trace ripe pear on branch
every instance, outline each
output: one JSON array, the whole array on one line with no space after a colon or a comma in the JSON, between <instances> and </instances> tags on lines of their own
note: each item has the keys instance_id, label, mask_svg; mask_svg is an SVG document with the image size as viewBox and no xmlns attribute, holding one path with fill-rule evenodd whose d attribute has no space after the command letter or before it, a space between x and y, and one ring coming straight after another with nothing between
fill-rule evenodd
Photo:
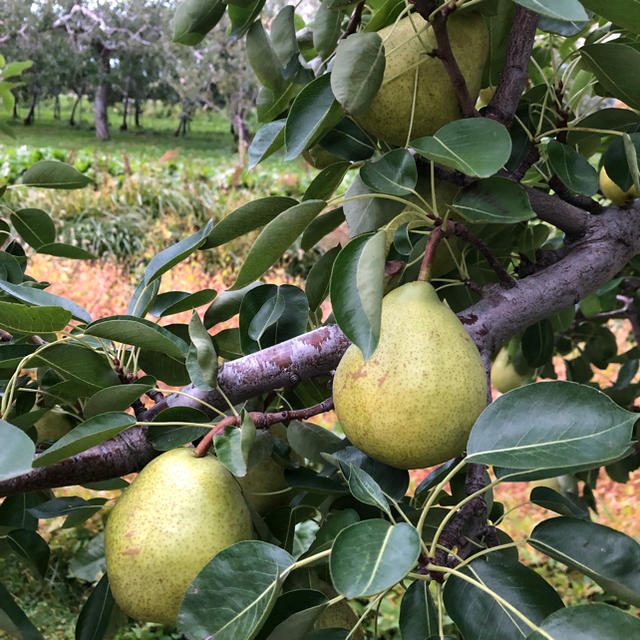
<instances>
[{"instance_id":1,"label":"ripe pear on branch","mask_svg":"<svg viewBox=\"0 0 640 640\"><path fill-rule=\"evenodd\" d=\"M444 125L462 117L457 96L447 71L441 60L433 55L437 47L436 37L431 26L419 14L413 13L396 23L386 27L378 32L384 44L386 64L382 84L373 100L370 109L357 121L363 128L389 144L403 146L409 140L433 134ZM471 99L475 102L481 88L483 70L489 47L489 35L484 19L480 14L474 12L454 13L447 19L447 31L453 54L465 80Z\"/></svg>"},{"instance_id":2,"label":"ripe pear on branch","mask_svg":"<svg viewBox=\"0 0 640 640\"><path fill-rule=\"evenodd\" d=\"M604 196L613 202L616 206L625 206L640 196L637 191L635 185L626 191L619 187L609 176L603 166L600 171L599 178L599 184L600 190Z\"/></svg>"},{"instance_id":3,"label":"ripe pear on branch","mask_svg":"<svg viewBox=\"0 0 640 640\"><path fill-rule=\"evenodd\" d=\"M175 624L180 604L187 587L209 560L224 548L253 536L250 514L240 489L230 472L213 456L195 457L191 449L177 448L160 455L146 466L120 498L110 514L105 531L105 557L111 590L118 605L125 613L136 619L170 625Z\"/></svg>"},{"instance_id":4,"label":"ripe pear on branch","mask_svg":"<svg viewBox=\"0 0 640 640\"><path fill-rule=\"evenodd\" d=\"M345 434L354 445L370 456L392 466L407 469L431 466L457 456L464 450L471 427L486 405L487 385L485 368L477 348L456 316L438 297L433 286L426 282L418 281L402 285L383 298L380 338L376 349L366 363L358 346L350 346L337 367L333 383L334 402L338 418Z\"/></svg>"}]
</instances>

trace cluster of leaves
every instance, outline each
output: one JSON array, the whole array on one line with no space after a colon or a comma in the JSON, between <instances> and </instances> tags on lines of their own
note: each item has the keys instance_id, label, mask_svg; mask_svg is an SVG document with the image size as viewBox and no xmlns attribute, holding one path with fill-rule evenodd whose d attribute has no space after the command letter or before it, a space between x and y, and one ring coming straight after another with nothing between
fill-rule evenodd
<instances>
[{"instance_id":1,"label":"cluster of leaves","mask_svg":"<svg viewBox=\"0 0 640 640\"><path fill-rule=\"evenodd\" d=\"M14 232L36 251L51 251L51 219L39 210L13 212L0 258L0 327L10 336L0 347L2 377L0 481L48 467L144 425L156 452L189 443L211 429L211 417L192 406L172 406L147 420L138 401L162 383L191 386L184 393L201 398L218 395L219 358L227 365L322 325L320 305L330 294L334 321L367 356L379 339L381 301L386 288L414 280L428 239L442 213L460 217L508 275L522 277L542 267L538 257L571 247L571 239L535 218L527 187L535 186L600 210L596 170L601 164L622 189L639 185L640 120L634 110L598 109L597 95L615 96L640 109L640 83L628 72L637 57L640 11L621 1L520 0L516 3L542 13L530 80L510 128L488 118L459 119L409 144L414 153L377 142L345 114L355 97L377 93L382 70L370 74L366 47L337 44L349 21L344 3L324 0L309 33L289 5L274 18L269 35L259 20L263 0L214 5L202 0L185 0L175 24L176 39L193 45L227 12L235 39L246 34L249 59L263 85L258 116L265 123L253 142L249 160L255 164L282 147L288 160L317 145L340 159L319 172L300 200L280 195L250 201L152 258L124 315L93 319L79 304L53 295L26 274L26 255ZM364 602L363 618L380 607L389 593L403 593L398 625L404 638L572 638L585 629L601 640L638 635L639 621L622 610L640 603L640 546L626 534L590 521L588 494L570 496L542 486L533 490L530 500L555 514L515 541L498 532L500 544L463 526L439 565L445 535L470 502L484 495L492 526L505 516L490 492L497 483L587 474L605 465L613 478L624 480L640 463L633 443L638 347L619 352L606 323L637 305L637 257L592 296L524 330L518 348L527 364L554 378L550 363L554 354L566 355L570 381L541 382L508 392L488 407L473 426L465 459L446 462L407 497L408 473L378 463L332 433L308 423L289 421L286 442L260 434L245 411L239 429L228 429L214 441L219 460L239 477L270 455L285 467L288 503L255 520L257 539L230 546L208 563L189 588L180 610L179 630L190 637L249 638L307 637L346 638L350 630L311 630L321 612L338 601L313 588L313 576L329 582L337 597ZM158 292L162 275L196 251L218 247L261 228L229 291ZM102 502L58 499L32 492L8 503L5 526L12 551L46 567L46 544L25 519L67 515L75 525L104 506ZM518 561L518 546L527 544L587 575L620 601L619 608L601 604L567 607L547 581ZM455 311L478 301L478 288L499 278L485 263L487 251L451 242L451 259L433 281L448 285L441 293ZM305 252L345 221L352 240L321 255L310 270L305 288L256 282L296 241ZM317 375L284 392L276 390L224 412L307 407L326 398L328 377ZM77 637L104 636L117 609L104 576L93 591L78 621ZM495 42L486 72L489 83L499 69L515 12L511 0L479 2ZM31 167L22 180L41 187L82 187L87 178L67 165L47 162ZM397 19L405 4L392 1L359 8L364 29L344 40L353 43ZM69 414L75 428L53 442L38 443L36 422L57 407ZM492 465L496 479L468 495L463 473L476 465ZM202 320L195 313L188 324L164 327L148 320L210 304ZM617 382L603 394L592 382L593 368L621 364ZM36 633L5 591L0 604L12 624L26 635ZM453 176L463 187L445 202L438 203L436 164L440 175ZM349 169L359 170L346 194L334 196ZM237 314L239 327L216 332L217 325ZM54 250L63 255L77 255L79 249L65 245ZM421 191L419 181L426 165L430 185ZM522 180L511 179L524 166Z\"/></svg>"}]
</instances>

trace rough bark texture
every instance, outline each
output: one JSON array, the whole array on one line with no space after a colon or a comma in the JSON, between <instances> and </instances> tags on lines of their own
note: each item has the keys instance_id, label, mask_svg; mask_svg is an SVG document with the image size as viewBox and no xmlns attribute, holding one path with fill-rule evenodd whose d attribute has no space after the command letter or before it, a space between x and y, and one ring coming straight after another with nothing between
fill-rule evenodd
<instances>
[{"instance_id":1,"label":"rough bark texture","mask_svg":"<svg viewBox=\"0 0 640 640\"><path fill-rule=\"evenodd\" d=\"M108 107L109 87L108 76L110 72L109 57L109 50L100 42L95 42L94 47L99 53L101 75L99 83L96 88L94 102L94 113L96 137L102 140L110 140L108 118Z\"/></svg>"}]
</instances>

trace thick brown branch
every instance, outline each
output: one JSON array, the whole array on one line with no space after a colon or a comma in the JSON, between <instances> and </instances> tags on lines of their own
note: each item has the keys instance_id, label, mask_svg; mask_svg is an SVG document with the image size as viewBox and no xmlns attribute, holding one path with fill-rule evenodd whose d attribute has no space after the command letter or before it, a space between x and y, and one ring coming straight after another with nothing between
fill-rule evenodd
<instances>
[{"instance_id":1,"label":"thick brown branch","mask_svg":"<svg viewBox=\"0 0 640 640\"><path fill-rule=\"evenodd\" d=\"M567 234L571 238L581 237L585 232L588 227L591 216L583 210L558 198L544 192L540 190L529 187L525 187L533 210L540 219L551 224Z\"/></svg>"},{"instance_id":2,"label":"thick brown branch","mask_svg":"<svg viewBox=\"0 0 640 640\"><path fill-rule=\"evenodd\" d=\"M528 75L528 66L533 48L535 35L539 19L539 15L517 4L515 8L514 20L506 50L505 62L499 84L491 101L483 111L484 115L500 122L508 127L511 123L519 102L520 97L525 87Z\"/></svg>"}]
</instances>

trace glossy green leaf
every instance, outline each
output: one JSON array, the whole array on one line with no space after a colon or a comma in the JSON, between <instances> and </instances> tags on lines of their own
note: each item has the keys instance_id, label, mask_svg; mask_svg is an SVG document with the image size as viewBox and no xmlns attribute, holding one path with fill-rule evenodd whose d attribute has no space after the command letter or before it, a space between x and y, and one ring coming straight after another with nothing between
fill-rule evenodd
<instances>
[{"instance_id":1,"label":"glossy green leaf","mask_svg":"<svg viewBox=\"0 0 640 640\"><path fill-rule=\"evenodd\" d=\"M313 26L313 45L317 53L322 59L326 59L332 54L341 35L342 31L342 22L344 18L344 12L331 7L329 1L322 1L319 5L314 17Z\"/></svg>"},{"instance_id":2,"label":"glossy green leaf","mask_svg":"<svg viewBox=\"0 0 640 640\"><path fill-rule=\"evenodd\" d=\"M385 66L385 49L380 35L376 33L357 32L340 41L337 47L331 74L331 86L333 93L346 114L357 117L367 112L382 83Z\"/></svg>"},{"instance_id":3,"label":"glossy green leaf","mask_svg":"<svg viewBox=\"0 0 640 640\"><path fill-rule=\"evenodd\" d=\"M214 301L205 312L203 323L207 329L221 322L228 320L239 312L242 301L246 293L252 289L261 285L260 283L254 282L241 289L224 291Z\"/></svg>"},{"instance_id":4,"label":"glossy green leaf","mask_svg":"<svg viewBox=\"0 0 640 640\"><path fill-rule=\"evenodd\" d=\"M575 471L594 468L623 456L629 449L632 428L637 416L614 404L606 395L593 388L566 381L554 381L526 385L502 395L485 409L476 422L471 432L467 447L469 461L504 467L511 470L548 471L559 476L558 470Z\"/></svg>"},{"instance_id":5,"label":"glossy green leaf","mask_svg":"<svg viewBox=\"0 0 640 640\"><path fill-rule=\"evenodd\" d=\"M0 328L11 333L36 335L41 334L53 333L64 330L71 318L71 312L56 306L31 307L16 303L0 302Z\"/></svg>"},{"instance_id":6,"label":"glossy green leaf","mask_svg":"<svg viewBox=\"0 0 640 640\"><path fill-rule=\"evenodd\" d=\"M634 174L637 169L640 156L640 133L626 134L616 139L611 143L603 155L603 166L605 167L607 174L619 187L625 191L631 188L634 183Z\"/></svg>"},{"instance_id":7,"label":"glossy green leaf","mask_svg":"<svg viewBox=\"0 0 640 640\"><path fill-rule=\"evenodd\" d=\"M147 432L147 437L157 451L165 451L182 446L202 437L211 429L210 418L203 411L190 407L175 406L161 411L155 416ZM177 423L193 423L190 425Z\"/></svg>"},{"instance_id":8,"label":"glossy green leaf","mask_svg":"<svg viewBox=\"0 0 640 640\"><path fill-rule=\"evenodd\" d=\"M108 576L105 573L94 588L84 605L79 615L75 631L76 633L76 640L102 640L106 635L111 625L112 616L117 612L117 606L111 593L108 580Z\"/></svg>"},{"instance_id":9,"label":"glossy green leaf","mask_svg":"<svg viewBox=\"0 0 640 640\"><path fill-rule=\"evenodd\" d=\"M91 396L87 401L84 407L84 415L85 419L93 417L99 414L111 411L123 411L127 408L155 385L153 379L146 383L142 377L136 383L130 384L121 384L101 389Z\"/></svg>"},{"instance_id":10,"label":"glossy green leaf","mask_svg":"<svg viewBox=\"0 0 640 640\"><path fill-rule=\"evenodd\" d=\"M22 176L22 184L42 188L65 189L76 189L85 187L93 181L89 178L70 165L56 160L42 160L32 165Z\"/></svg>"},{"instance_id":11,"label":"glossy green leaf","mask_svg":"<svg viewBox=\"0 0 640 640\"><path fill-rule=\"evenodd\" d=\"M102 318L89 325L85 330L86 334L141 348L146 350L159 352L178 359L186 356L187 346L185 342L166 329L153 322L132 316L121 315Z\"/></svg>"},{"instance_id":12,"label":"glossy green leaf","mask_svg":"<svg viewBox=\"0 0 640 640\"><path fill-rule=\"evenodd\" d=\"M568 517L557 517L542 522L535 527L530 536L529 543L540 551L590 577L606 591L635 606L640 606L640 546L634 539L619 531L590 521Z\"/></svg>"},{"instance_id":13,"label":"glossy green leaf","mask_svg":"<svg viewBox=\"0 0 640 640\"><path fill-rule=\"evenodd\" d=\"M220 0L183 0L176 9L173 22L173 42L193 46L201 42L209 31L217 24L224 14L226 7L225 3Z\"/></svg>"},{"instance_id":14,"label":"glossy green leaf","mask_svg":"<svg viewBox=\"0 0 640 640\"><path fill-rule=\"evenodd\" d=\"M500 177L494 177L480 180L458 192L451 206L467 220L473 223L488 223L511 224L531 219L535 216L525 190L518 184L508 179Z\"/></svg>"},{"instance_id":15,"label":"glossy green leaf","mask_svg":"<svg viewBox=\"0 0 640 640\"><path fill-rule=\"evenodd\" d=\"M241 38L259 15L265 3L265 0L256 0L246 7L242 7L237 4L228 4L228 16L231 22L231 28L229 32L230 39L233 41Z\"/></svg>"},{"instance_id":16,"label":"glossy green leaf","mask_svg":"<svg viewBox=\"0 0 640 640\"><path fill-rule=\"evenodd\" d=\"M161 282L161 277L148 283L143 278L138 284L131 299L128 304L126 314L144 318L153 304L159 290Z\"/></svg>"},{"instance_id":17,"label":"glossy green leaf","mask_svg":"<svg viewBox=\"0 0 640 640\"><path fill-rule=\"evenodd\" d=\"M332 307L337 323L348 338L360 348L366 360L371 356L377 345L380 333L381 310L384 280L384 265L386 253L386 234L381 231L371 236L360 236L349 243L338 255L333 266L330 287Z\"/></svg>"},{"instance_id":18,"label":"glossy green leaf","mask_svg":"<svg viewBox=\"0 0 640 640\"><path fill-rule=\"evenodd\" d=\"M315 494L340 495L347 495L348 491L343 484L335 480L320 475L311 469L304 467L297 469L289 469L285 470L285 480L287 485L294 489L304 490Z\"/></svg>"},{"instance_id":19,"label":"glossy green leaf","mask_svg":"<svg viewBox=\"0 0 640 640\"><path fill-rule=\"evenodd\" d=\"M313 180L303 195L303 200L310 200L314 199L327 200L333 195L335 191L340 185L350 167L350 163L345 161L342 162L338 161L324 168Z\"/></svg>"},{"instance_id":20,"label":"glossy green leaf","mask_svg":"<svg viewBox=\"0 0 640 640\"><path fill-rule=\"evenodd\" d=\"M193 293L182 291L171 291L158 295L149 311L150 314L156 317L164 317L192 310L209 303L216 297L217 291L213 289L204 289Z\"/></svg>"},{"instance_id":21,"label":"glossy green leaf","mask_svg":"<svg viewBox=\"0 0 640 640\"><path fill-rule=\"evenodd\" d=\"M582 60L585 64L595 75L601 85L612 95L631 107L636 109L640 108L640 79L636 71L640 63L640 51L628 45L615 42L608 42L603 44L590 44L579 49Z\"/></svg>"},{"instance_id":22,"label":"glossy green leaf","mask_svg":"<svg viewBox=\"0 0 640 640\"><path fill-rule=\"evenodd\" d=\"M187 589L178 617L178 630L189 637L200 637L215 636L217 640L234 640L253 637L266 619L275 603L280 590L280 583L283 574L293 563L293 558L284 550L265 542L255 541L244 541L231 546L218 553L202 570Z\"/></svg>"},{"instance_id":23,"label":"glossy green leaf","mask_svg":"<svg viewBox=\"0 0 640 640\"><path fill-rule=\"evenodd\" d=\"M523 334L521 342L522 348L522 353L528 365L533 368L542 366L550 359L553 354L554 344L554 332L551 323L548 319L545 319L528 327Z\"/></svg>"},{"instance_id":24,"label":"glossy green leaf","mask_svg":"<svg viewBox=\"0 0 640 640\"><path fill-rule=\"evenodd\" d=\"M8 534L6 539L9 546L14 553L25 562L42 578L46 575L50 554L50 550L48 545L43 538L34 531L20 529L16 529Z\"/></svg>"},{"instance_id":25,"label":"glossy green leaf","mask_svg":"<svg viewBox=\"0 0 640 640\"><path fill-rule=\"evenodd\" d=\"M632 31L635 33L640 33L640 0L581 0L582 5L586 8L622 27L626 30Z\"/></svg>"},{"instance_id":26,"label":"glossy green leaf","mask_svg":"<svg viewBox=\"0 0 640 640\"><path fill-rule=\"evenodd\" d=\"M0 344L0 366L4 369L13 368L15 369L20 363L23 358L32 354L36 351L37 346L32 344L8 344Z\"/></svg>"},{"instance_id":27,"label":"glossy green leaf","mask_svg":"<svg viewBox=\"0 0 640 640\"><path fill-rule=\"evenodd\" d=\"M36 252L42 254L71 259L84 260L92 260L96 258L94 255L82 248L64 243L55 242L39 246Z\"/></svg>"},{"instance_id":28,"label":"glossy green leaf","mask_svg":"<svg viewBox=\"0 0 640 640\"><path fill-rule=\"evenodd\" d=\"M331 74L326 74L310 82L296 97L290 109L285 126L285 160L291 160L299 155L325 133L336 125L343 117L342 109L332 93L330 82Z\"/></svg>"},{"instance_id":29,"label":"glossy green leaf","mask_svg":"<svg viewBox=\"0 0 640 640\"><path fill-rule=\"evenodd\" d=\"M43 640L43 637L33 624L29 620L25 614L15 601L7 589L0 582L0 629L8 632L21 640Z\"/></svg>"},{"instance_id":30,"label":"glossy green leaf","mask_svg":"<svg viewBox=\"0 0 640 640\"><path fill-rule=\"evenodd\" d=\"M346 527L359 521L360 518L356 510L350 508L337 511L332 511L328 514L327 518L320 527L317 532L314 540L306 554L307 557L331 547L336 536Z\"/></svg>"},{"instance_id":31,"label":"glossy green leaf","mask_svg":"<svg viewBox=\"0 0 640 640\"><path fill-rule=\"evenodd\" d=\"M295 589L284 593L278 598L266 623L258 636L258 640L290 640L294 638L307 638L307 633L311 631L316 620L326 608L327 598L322 592L311 589Z\"/></svg>"},{"instance_id":32,"label":"glossy green leaf","mask_svg":"<svg viewBox=\"0 0 640 640\"><path fill-rule=\"evenodd\" d=\"M69 496L67 497L55 498L30 509L31 514L40 519L55 518L53 517L67 516L65 521L61 528L72 528L84 522L102 508L107 500L104 498L93 498L85 500L77 496Z\"/></svg>"},{"instance_id":33,"label":"glossy green leaf","mask_svg":"<svg viewBox=\"0 0 640 640\"><path fill-rule=\"evenodd\" d=\"M275 92L280 92L285 85L284 70L272 46L271 41L262 24L261 20L257 20L251 25L246 34L246 48L248 61L255 75L262 85L270 88Z\"/></svg>"},{"instance_id":34,"label":"glossy green leaf","mask_svg":"<svg viewBox=\"0 0 640 640\"><path fill-rule=\"evenodd\" d=\"M597 151L601 144L602 134L596 130L605 129L617 131L625 131L631 133L637 131L640 126L640 116L630 109L608 108L594 112L576 123L577 130L569 130L567 138L568 145L576 146L581 154L588 157Z\"/></svg>"},{"instance_id":35,"label":"glossy green leaf","mask_svg":"<svg viewBox=\"0 0 640 640\"><path fill-rule=\"evenodd\" d=\"M14 284L0 280L0 289L12 297L16 298L35 306L58 306L71 312L73 317L82 322L90 323L93 320L87 311L75 303L69 300L42 290L22 285Z\"/></svg>"},{"instance_id":36,"label":"glossy green leaf","mask_svg":"<svg viewBox=\"0 0 640 640\"><path fill-rule=\"evenodd\" d=\"M513 0L518 4L526 8L545 16L559 20L570 21L585 21L589 19L588 15L579 1L580 0Z\"/></svg>"},{"instance_id":37,"label":"glossy green leaf","mask_svg":"<svg viewBox=\"0 0 640 640\"><path fill-rule=\"evenodd\" d=\"M590 516L587 507L571 495L565 495L545 486L538 486L533 488L530 495L530 501L537 505L563 515L588 520Z\"/></svg>"},{"instance_id":38,"label":"glossy green leaf","mask_svg":"<svg viewBox=\"0 0 640 640\"><path fill-rule=\"evenodd\" d=\"M37 250L44 245L55 242L56 232L54 223L50 216L44 211L39 209L29 208L12 212L10 216L11 222L18 233L27 244Z\"/></svg>"},{"instance_id":39,"label":"glossy green leaf","mask_svg":"<svg viewBox=\"0 0 640 640\"><path fill-rule=\"evenodd\" d=\"M428 582L417 580L408 587L402 598L399 617L399 628L403 640L425 640L438 635L438 618L433 600L429 591Z\"/></svg>"},{"instance_id":40,"label":"glossy green leaf","mask_svg":"<svg viewBox=\"0 0 640 640\"><path fill-rule=\"evenodd\" d=\"M35 453L35 447L31 439L20 429L0 419L0 440L2 443L0 450L0 480L4 480L27 472L31 470L32 461Z\"/></svg>"},{"instance_id":41,"label":"glossy green leaf","mask_svg":"<svg viewBox=\"0 0 640 640\"><path fill-rule=\"evenodd\" d=\"M248 413L243 412L242 417L242 422L239 428L233 427L226 427L223 433L214 436L214 443L217 457L223 465L229 469L234 476L239 477L243 477L247 474L250 450L256 440L256 429L254 424Z\"/></svg>"},{"instance_id":42,"label":"glossy green leaf","mask_svg":"<svg viewBox=\"0 0 640 640\"><path fill-rule=\"evenodd\" d=\"M322 453L332 453L344 447L345 441L332 431L315 424L295 420L291 421L287 430L287 438L290 445L294 452L303 457L317 463L324 462Z\"/></svg>"},{"instance_id":43,"label":"glossy green leaf","mask_svg":"<svg viewBox=\"0 0 640 640\"><path fill-rule=\"evenodd\" d=\"M588 196L594 196L598 189L598 176L596 171L583 156L579 155L573 148L553 140L547 146L550 167L557 176L568 188L577 193Z\"/></svg>"},{"instance_id":44,"label":"glossy green leaf","mask_svg":"<svg viewBox=\"0 0 640 640\"><path fill-rule=\"evenodd\" d=\"M414 567L420 552L420 541L417 531L411 526L405 523L391 524L385 520L371 519L351 525L340 532L334 541L330 558L330 571L333 584L337 591L349 598L372 595L388 589L402 579Z\"/></svg>"},{"instance_id":45,"label":"glossy green leaf","mask_svg":"<svg viewBox=\"0 0 640 640\"><path fill-rule=\"evenodd\" d=\"M526 640L577 640L619 640L624 637L629 639L640 636L640 622L638 618L625 613L620 608L600 603L590 603L585 605L574 606L559 610L552 614L539 625L541 631L536 631L527 636Z\"/></svg>"},{"instance_id":46,"label":"glossy green leaf","mask_svg":"<svg viewBox=\"0 0 640 640\"><path fill-rule=\"evenodd\" d=\"M33 467L43 467L67 458L104 442L136 423L136 419L127 413L112 412L98 415L88 419L78 425L35 459Z\"/></svg>"},{"instance_id":47,"label":"glossy green leaf","mask_svg":"<svg viewBox=\"0 0 640 640\"><path fill-rule=\"evenodd\" d=\"M290 78L293 71L297 71L299 65L297 63L300 52L296 34L296 23L295 8L293 5L285 5L277 14L271 23L270 34L273 47L280 61L284 67L285 77Z\"/></svg>"},{"instance_id":48,"label":"glossy green leaf","mask_svg":"<svg viewBox=\"0 0 640 640\"><path fill-rule=\"evenodd\" d=\"M344 211L342 207L331 210L316 217L307 228L304 232L301 239L301 247L304 251L308 251L321 239L334 230L345 221Z\"/></svg>"},{"instance_id":49,"label":"glossy green leaf","mask_svg":"<svg viewBox=\"0 0 640 640\"><path fill-rule=\"evenodd\" d=\"M487 118L469 118L454 121L442 127L432 136L420 138L411 142L411 146L422 155L428 159L443 165L460 171L472 177L488 178L501 169L510 157L512 149L511 138L508 131L502 124Z\"/></svg>"},{"instance_id":50,"label":"glossy green leaf","mask_svg":"<svg viewBox=\"0 0 640 640\"><path fill-rule=\"evenodd\" d=\"M339 158L353 162L365 160L371 157L376 150L375 145L376 139L369 134L363 131L354 121L349 118L343 118L340 122L320 139L318 143L322 148Z\"/></svg>"},{"instance_id":51,"label":"glossy green leaf","mask_svg":"<svg viewBox=\"0 0 640 640\"><path fill-rule=\"evenodd\" d=\"M334 247L322 255L313 266L309 272L305 285L305 290L309 304L309 308L312 313L316 311L329 293L331 273L333 265L341 248L339 245Z\"/></svg>"},{"instance_id":52,"label":"glossy green leaf","mask_svg":"<svg viewBox=\"0 0 640 640\"><path fill-rule=\"evenodd\" d=\"M236 290L245 286L262 275L266 270L274 264L325 206L325 202L321 200L309 200L286 209L265 226L251 248L242 265L232 289Z\"/></svg>"},{"instance_id":53,"label":"glossy green leaf","mask_svg":"<svg viewBox=\"0 0 640 640\"><path fill-rule=\"evenodd\" d=\"M145 271L144 282L146 284L158 278L164 273L189 256L204 244L212 229L213 222L210 219L205 226L195 233L164 250L152 258Z\"/></svg>"},{"instance_id":54,"label":"glossy green leaf","mask_svg":"<svg viewBox=\"0 0 640 640\"><path fill-rule=\"evenodd\" d=\"M364 184L375 191L398 196L408 196L416 187L418 176L417 167L413 156L405 149L395 149L388 152L378 160L366 162L360 169L360 177Z\"/></svg>"},{"instance_id":55,"label":"glossy green leaf","mask_svg":"<svg viewBox=\"0 0 640 640\"><path fill-rule=\"evenodd\" d=\"M248 151L249 162L248 169L252 169L284 145L284 127L287 120L282 119L264 124L256 133L253 138Z\"/></svg>"},{"instance_id":56,"label":"glossy green leaf","mask_svg":"<svg viewBox=\"0 0 640 640\"><path fill-rule=\"evenodd\" d=\"M527 637L531 630L527 624L489 594L463 579L456 576L450 576L446 581L443 594L445 606L448 614L454 621L466 640L510 640ZM502 598L535 624L541 623L547 616L563 607L562 600L552 587L533 570L517 562L504 562L498 559L493 559L488 562L483 559L479 559L462 569L463 573L479 582Z\"/></svg>"},{"instance_id":57,"label":"glossy green leaf","mask_svg":"<svg viewBox=\"0 0 640 640\"><path fill-rule=\"evenodd\" d=\"M218 357L211 337L207 332L202 323L197 313L193 312L189 325L189 334L192 345L195 349L195 363L191 359L187 357L187 366L191 374L193 366L195 364L199 373L199 378L210 388L215 388L217 385L218 363Z\"/></svg>"},{"instance_id":58,"label":"glossy green leaf","mask_svg":"<svg viewBox=\"0 0 640 640\"><path fill-rule=\"evenodd\" d=\"M365 471L351 464L343 471L351 494L359 501L376 507L390 515L390 509L389 504L377 482Z\"/></svg>"}]
</instances>

